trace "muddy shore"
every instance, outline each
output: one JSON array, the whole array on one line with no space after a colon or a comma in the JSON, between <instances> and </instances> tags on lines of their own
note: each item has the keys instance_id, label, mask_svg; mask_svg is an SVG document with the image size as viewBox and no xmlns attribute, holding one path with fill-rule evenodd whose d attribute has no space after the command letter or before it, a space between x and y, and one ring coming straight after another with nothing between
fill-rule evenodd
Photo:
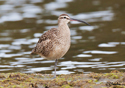
<instances>
[{"instance_id":1,"label":"muddy shore","mask_svg":"<svg viewBox=\"0 0 125 88\"><path fill-rule=\"evenodd\" d=\"M125 73L114 70L109 73L98 73L82 74L75 74L63 75L59 75L54 79L53 80L53 75L49 74L33 74L17 73L0 73L0 88L125 88Z\"/></svg>"}]
</instances>

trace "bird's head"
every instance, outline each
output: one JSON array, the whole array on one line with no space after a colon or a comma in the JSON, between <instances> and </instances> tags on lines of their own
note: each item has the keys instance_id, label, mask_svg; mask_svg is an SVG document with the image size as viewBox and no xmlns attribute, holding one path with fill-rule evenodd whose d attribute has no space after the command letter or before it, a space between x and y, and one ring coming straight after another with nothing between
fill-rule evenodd
<instances>
[{"instance_id":1,"label":"bird's head","mask_svg":"<svg viewBox=\"0 0 125 88\"><path fill-rule=\"evenodd\" d=\"M66 24L70 22L71 21L76 21L84 23L90 26L91 25L86 22L78 19L71 18L66 14L61 14L58 19L58 23L60 24L61 23L66 23Z\"/></svg>"},{"instance_id":2,"label":"bird's head","mask_svg":"<svg viewBox=\"0 0 125 88\"><path fill-rule=\"evenodd\" d=\"M66 14L61 14L58 19L58 22L60 23L64 22L62 23L69 23L70 21L70 17Z\"/></svg>"}]
</instances>

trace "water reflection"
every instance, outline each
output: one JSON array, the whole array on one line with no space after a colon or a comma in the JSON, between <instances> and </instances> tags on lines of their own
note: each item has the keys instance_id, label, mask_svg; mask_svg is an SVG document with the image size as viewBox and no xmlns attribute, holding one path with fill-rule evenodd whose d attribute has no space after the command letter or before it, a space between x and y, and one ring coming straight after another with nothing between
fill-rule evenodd
<instances>
[{"instance_id":1,"label":"water reflection","mask_svg":"<svg viewBox=\"0 0 125 88\"><path fill-rule=\"evenodd\" d=\"M97 50L94 50L90 51L85 51L82 53L86 53L97 54L116 54L118 52L114 51L101 51Z\"/></svg>"},{"instance_id":2,"label":"water reflection","mask_svg":"<svg viewBox=\"0 0 125 88\"><path fill-rule=\"evenodd\" d=\"M79 19L84 20L91 24L93 26L87 26L81 23L77 22L72 22L69 24L71 33L71 42L72 44L70 49L64 57L60 59L58 63L57 74L67 74L83 72L85 73L96 72L107 72L111 70L124 70L125 63L124 60L124 55L125 50L124 49L125 45L124 38L124 16L125 14L122 8L122 2L117 2L118 6L119 7L115 7L116 1L110 0L113 5L109 5L111 2L95 1L85 1L65 0L54 0L50 1L42 0L17 0L19 1L11 0L7 0L5 1L1 1L0 10L0 61L0 72L18 72L33 73L37 72L42 73L53 73L54 69L54 61L49 61L42 58L37 55L32 56L30 55L31 51L35 46L40 36L46 31L52 28L57 26L58 21L57 20L58 16L63 13L67 13L70 17Z\"/></svg>"},{"instance_id":3,"label":"water reflection","mask_svg":"<svg viewBox=\"0 0 125 88\"><path fill-rule=\"evenodd\" d=\"M92 57L92 55L84 54L80 54L75 57Z\"/></svg>"},{"instance_id":4,"label":"water reflection","mask_svg":"<svg viewBox=\"0 0 125 88\"><path fill-rule=\"evenodd\" d=\"M79 29L85 31L83 30L91 31L99 27L95 26L80 26Z\"/></svg>"}]
</instances>

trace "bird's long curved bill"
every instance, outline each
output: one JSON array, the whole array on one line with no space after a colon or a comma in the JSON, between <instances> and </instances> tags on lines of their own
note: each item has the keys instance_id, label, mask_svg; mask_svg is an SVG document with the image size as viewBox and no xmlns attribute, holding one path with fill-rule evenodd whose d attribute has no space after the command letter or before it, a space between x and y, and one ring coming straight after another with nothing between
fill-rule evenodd
<instances>
[{"instance_id":1,"label":"bird's long curved bill","mask_svg":"<svg viewBox=\"0 0 125 88\"><path fill-rule=\"evenodd\" d=\"M76 21L84 23L90 26L92 26L90 24L84 21L78 19L70 18L70 21Z\"/></svg>"}]
</instances>

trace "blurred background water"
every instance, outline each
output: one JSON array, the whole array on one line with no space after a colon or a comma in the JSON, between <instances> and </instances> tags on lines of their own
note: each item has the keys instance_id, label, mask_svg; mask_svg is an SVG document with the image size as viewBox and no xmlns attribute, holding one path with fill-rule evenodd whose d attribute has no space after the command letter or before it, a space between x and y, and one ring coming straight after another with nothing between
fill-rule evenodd
<instances>
[{"instance_id":1,"label":"blurred background water","mask_svg":"<svg viewBox=\"0 0 125 88\"><path fill-rule=\"evenodd\" d=\"M104 72L109 72L112 70L116 70L125 71L125 0L111 0L107 1L103 0L0 0L0 72L16 72L33 73L37 73L50 74L54 72L54 61L51 61L44 59L37 55L31 56L30 54L32 50L35 46L40 36L46 31L53 27L57 27L57 20L59 15L65 13L69 15L70 17L83 20L87 22L93 26L88 26L84 24L76 22L70 22L69 26L71 30L71 47L67 54L63 58L59 59L57 71L58 74L82 73L99 72L106 73Z\"/></svg>"}]
</instances>

